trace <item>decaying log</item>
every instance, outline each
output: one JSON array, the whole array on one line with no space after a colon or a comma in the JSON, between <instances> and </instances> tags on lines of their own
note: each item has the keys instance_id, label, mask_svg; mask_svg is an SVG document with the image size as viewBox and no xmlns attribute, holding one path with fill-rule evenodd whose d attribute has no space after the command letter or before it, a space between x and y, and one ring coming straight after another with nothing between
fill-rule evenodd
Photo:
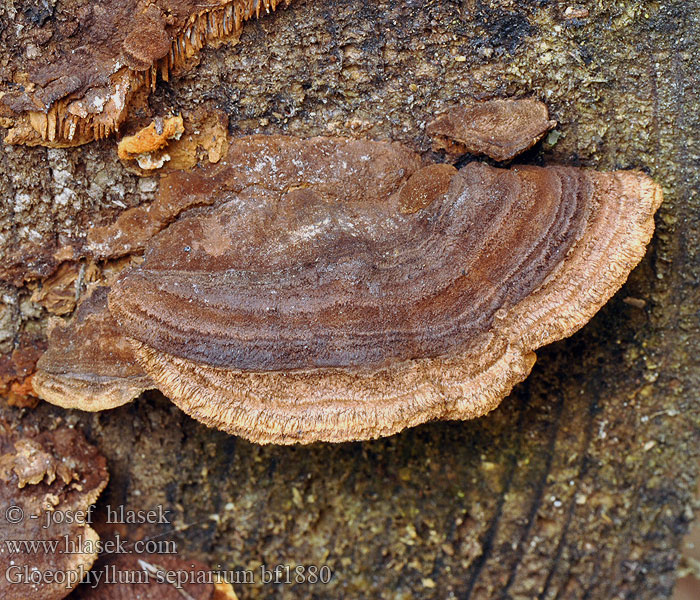
<instances>
[{"instance_id":1,"label":"decaying log","mask_svg":"<svg viewBox=\"0 0 700 600\"><path fill-rule=\"evenodd\" d=\"M80 428L108 459L111 480L97 507L122 504L134 510L163 505L177 517L153 533L178 541L178 551L224 569L282 565L327 565L334 574L329 584L233 585L240 598L665 598L671 593L680 538L687 527L697 459L699 415L700 205L697 147L700 142L700 5L697 1L580 3L571 10L559 3L497 1L368 3L361 0L306 0L246 24L238 45L202 49L198 66L157 86L135 116L144 126L157 118L202 109L226 113L231 137L247 134L337 135L399 141L438 161L424 126L462 98L534 97L546 102L558 125L521 162L645 170L663 186L665 198L649 253L620 292L576 336L540 351L531 377L487 417L471 422L431 423L379 441L302 447L258 446L197 424L154 392L110 412L86 414L41 404L33 410L1 405L5 420L49 428L60 419ZM30 298L66 261L87 273L83 252L90 227L110 225L124 209L153 201L156 175L144 178L126 170L118 160L115 137L68 149L3 145L0 172L0 344L3 387L21 386L30 369L17 350L39 348L48 312ZM80 0L51 3L13 2L0 7L0 93L22 86L27 56L38 56L48 38L73 35L80 27ZM71 288L80 295L86 284L77 276ZM10 128L12 116L2 112L0 125ZM100 263L101 277L109 279L110 264Z\"/></svg>"}]
</instances>

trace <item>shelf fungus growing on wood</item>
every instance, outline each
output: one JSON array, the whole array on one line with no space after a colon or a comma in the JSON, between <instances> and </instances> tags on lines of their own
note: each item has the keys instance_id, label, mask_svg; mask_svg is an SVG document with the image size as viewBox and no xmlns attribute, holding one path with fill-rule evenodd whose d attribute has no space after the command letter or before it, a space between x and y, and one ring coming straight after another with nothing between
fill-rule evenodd
<instances>
[{"instance_id":1,"label":"shelf fungus growing on wood","mask_svg":"<svg viewBox=\"0 0 700 600\"><path fill-rule=\"evenodd\" d=\"M4 576L0 579L0 596L5 600L25 600L29 598L56 600L66 597L85 575L97 557L99 536L90 526L89 509L107 484L108 478L106 459L75 429L64 427L42 432L0 421L0 495L3 517L0 521L0 536L4 543L10 544L14 540L29 540L28 546L18 541L14 552L8 544L0 554L0 567Z\"/></svg>"},{"instance_id":2,"label":"shelf fungus growing on wood","mask_svg":"<svg viewBox=\"0 0 700 600\"><path fill-rule=\"evenodd\" d=\"M537 348L576 332L619 288L642 257L653 232L653 216L661 201L660 188L641 172L606 173L558 166L499 169L475 161L458 170L448 165L429 164L400 144L325 138L301 139L279 136L254 136L236 140L221 163L163 179L154 225L144 227L145 260L122 274L109 292L109 311L133 346L136 358L155 386L197 420L257 442L285 443L356 440L387 435L432 419L473 419L493 409L532 368Z\"/></svg>"},{"instance_id":3,"label":"shelf fungus growing on wood","mask_svg":"<svg viewBox=\"0 0 700 600\"><path fill-rule=\"evenodd\" d=\"M6 93L1 101L16 116L14 124L5 139L5 143L62 147L78 145L108 136L117 130L126 117L137 92L155 88L158 76L167 81L172 73L192 66L194 56L207 44L236 41L246 20L271 12L281 3L287 4L290 0L166 0L110 0L88 4L80 14L74 34L60 39L54 53L59 58L47 64L44 56L22 77L26 80L19 90Z\"/></svg>"},{"instance_id":4,"label":"shelf fungus growing on wood","mask_svg":"<svg viewBox=\"0 0 700 600\"><path fill-rule=\"evenodd\" d=\"M107 295L109 288L105 286L97 286L82 300L75 314L68 323L53 322L49 332L49 348L37 362L37 371L32 378L33 390L43 399L63 407L94 411L115 407L126 403L140 395L144 391L153 387L152 381L137 364L130 342L124 337L120 328L107 308Z\"/></svg>"},{"instance_id":5,"label":"shelf fungus growing on wood","mask_svg":"<svg viewBox=\"0 0 700 600\"><path fill-rule=\"evenodd\" d=\"M531 147L540 140L545 133L557 125L555 120L550 121L547 106L533 98L521 99L496 99L460 104L449 109L427 125L426 132L433 138L435 150L444 150L448 156L459 156L466 153L483 154L498 161L507 161Z\"/></svg>"}]
</instances>

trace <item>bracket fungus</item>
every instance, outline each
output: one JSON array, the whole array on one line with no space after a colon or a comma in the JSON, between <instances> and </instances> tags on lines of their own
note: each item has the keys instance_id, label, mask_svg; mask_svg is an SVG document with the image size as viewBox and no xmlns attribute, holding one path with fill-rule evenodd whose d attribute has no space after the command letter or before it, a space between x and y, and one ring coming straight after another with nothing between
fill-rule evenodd
<instances>
[{"instance_id":1,"label":"bracket fungus","mask_svg":"<svg viewBox=\"0 0 700 600\"><path fill-rule=\"evenodd\" d=\"M49 348L37 362L37 371L32 378L32 388L41 398L65 408L79 408L93 411L116 407L132 400L144 391L153 387L151 380L136 363L132 348L107 308L107 295L109 288L105 286L95 286L81 302L75 314L68 323L53 322L49 332Z\"/></svg>"},{"instance_id":2,"label":"bracket fungus","mask_svg":"<svg viewBox=\"0 0 700 600\"><path fill-rule=\"evenodd\" d=\"M0 596L5 600L24 600L28 598L41 598L45 600L59 600L67 596L91 567L97 556L98 535L90 526L89 509L107 484L108 476L105 458L75 429L63 427L51 431L37 432L25 427L20 429L0 420L0 491L4 518L0 520L0 538L9 542L0 553L0 566L4 575L0 582ZM61 541L61 551L51 547ZM14 542L16 551L11 550L10 542ZM26 546L22 545L24 540L31 542Z\"/></svg>"},{"instance_id":3,"label":"bracket fungus","mask_svg":"<svg viewBox=\"0 0 700 600\"><path fill-rule=\"evenodd\" d=\"M62 39L57 50L58 59L47 64L44 58L26 74L26 85L3 96L2 101L16 116L14 125L6 137L5 143L63 147L77 145L108 136L117 130L126 117L132 101L139 90L155 88L158 76L167 81L173 71L189 68L193 58L203 46L220 41L236 41L246 20L274 11L282 0L111 0L107 2L89 3L80 16L75 34Z\"/></svg>"},{"instance_id":4,"label":"bracket fungus","mask_svg":"<svg viewBox=\"0 0 700 600\"><path fill-rule=\"evenodd\" d=\"M486 101L477 101L452 107L428 124L426 131L433 139L435 150L444 150L448 156L458 156L468 153L486 155L497 161L507 161L531 147L542 138L544 134L556 125L556 121L549 119L547 106L533 98L521 99L494 99Z\"/></svg>"},{"instance_id":5,"label":"bracket fungus","mask_svg":"<svg viewBox=\"0 0 700 600\"><path fill-rule=\"evenodd\" d=\"M662 199L660 188L642 172L606 173L560 166L499 169L475 161L458 170L450 166L425 164L418 155L399 144L326 138L300 139L281 136L252 136L236 140L221 163L162 180L168 189L157 211L157 223L144 228L149 235L143 262L123 273L109 292L109 310L153 384L185 411L202 422L260 443L300 443L367 439L387 435L432 419L469 419L488 413L529 373L539 347L575 333L617 291L643 255L653 232L653 216Z\"/></svg>"}]
</instances>

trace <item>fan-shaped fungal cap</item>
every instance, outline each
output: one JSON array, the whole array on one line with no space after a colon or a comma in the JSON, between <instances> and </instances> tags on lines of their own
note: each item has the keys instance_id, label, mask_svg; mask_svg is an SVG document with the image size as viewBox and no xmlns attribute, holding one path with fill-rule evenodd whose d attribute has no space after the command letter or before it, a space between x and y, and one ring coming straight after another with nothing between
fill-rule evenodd
<instances>
[{"instance_id":1,"label":"fan-shaped fungal cap","mask_svg":"<svg viewBox=\"0 0 700 600\"><path fill-rule=\"evenodd\" d=\"M361 187L364 181L377 182L386 181L374 192L379 199L420 166L421 160L417 155L399 144L377 144L320 138L309 140L278 136L249 136L236 139L229 145L225 160L187 173L175 172L162 179L155 202L124 211L113 224L93 229L88 236L88 246L92 254L98 257L114 257L142 250L150 239L174 220L181 213L193 207L215 204L230 196L242 193L250 195L263 188L279 193L289 189L299 196L312 180L315 190L331 202L340 189L350 196L368 193ZM344 162L347 168L339 170L335 167ZM405 202L416 201L414 195L406 198Z\"/></svg>"},{"instance_id":2,"label":"fan-shaped fungal cap","mask_svg":"<svg viewBox=\"0 0 700 600\"><path fill-rule=\"evenodd\" d=\"M107 308L107 286L94 287L89 296L83 299L72 319L66 324L56 323L49 333L49 348L37 362L37 370L32 379L32 385L36 394L43 399L63 407L94 411L107 409L122 405L136 397L145 390L153 387L152 382L136 362L131 344L127 341Z\"/></svg>"},{"instance_id":3,"label":"fan-shaped fungal cap","mask_svg":"<svg viewBox=\"0 0 700 600\"><path fill-rule=\"evenodd\" d=\"M458 105L450 109L429 124L425 131L434 139L435 150L443 149L450 155L457 156L466 153L483 154L499 161L509 160L518 154L531 147L549 130L556 126L556 121L549 120L547 106L532 98L518 100L508 99L497 99Z\"/></svg>"},{"instance_id":4,"label":"fan-shaped fungal cap","mask_svg":"<svg viewBox=\"0 0 700 600\"><path fill-rule=\"evenodd\" d=\"M0 596L5 600L25 600L29 598L56 600L66 597L90 568L97 556L98 535L89 525L88 511L106 485L108 476L105 460L76 429L64 428L38 433L25 428L21 433L0 420L0 503L4 515L0 522L0 540L28 540L33 545L13 552L6 545L0 553L0 567L4 576L0 579ZM62 544L54 550L50 545L59 539Z\"/></svg>"},{"instance_id":5,"label":"fan-shaped fungal cap","mask_svg":"<svg viewBox=\"0 0 700 600\"><path fill-rule=\"evenodd\" d=\"M60 37L53 55L60 57L47 63L44 56L27 75L30 86L2 96L2 103L18 115L14 126L5 138L5 143L64 147L106 137L116 131L125 119L134 96L143 88L154 88L159 74L166 82L173 70L189 66L188 61L204 46L212 41L237 39L244 21L275 9L281 0L110 0L105 2L86 3L74 35Z\"/></svg>"},{"instance_id":6,"label":"fan-shaped fungal cap","mask_svg":"<svg viewBox=\"0 0 700 600\"><path fill-rule=\"evenodd\" d=\"M228 183L225 167L208 186L219 204L195 210L154 238L142 264L122 277L110 292L109 307L126 334L135 340L138 359L160 389L195 419L255 441L283 443L363 439L386 435L431 419L469 419L490 411L530 371L538 347L571 334L587 321L622 284L641 257L653 231L653 215L662 198L658 186L640 172L601 173L567 167L499 169L472 162L450 178L449 185L428 186L417 157L396 145L338 140L274 138L278 151L250 156L249 187ZM421 198L417 210L402 210L413 183ZM280 167L290 161L294 172Z\"/></svg>"}]
</instances>

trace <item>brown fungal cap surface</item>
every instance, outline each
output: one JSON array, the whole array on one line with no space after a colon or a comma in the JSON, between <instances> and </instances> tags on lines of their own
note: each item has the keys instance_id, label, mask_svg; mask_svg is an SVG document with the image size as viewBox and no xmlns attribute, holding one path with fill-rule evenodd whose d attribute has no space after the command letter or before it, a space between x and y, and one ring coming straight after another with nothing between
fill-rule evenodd
<instances>
[{"instance_id":1,"label":"brown fungal cap surface","mask_svg":"<svg viewBox=\"0 0 700 600\"><path fill-rule=\"evenodd\" d=\"M531 369L536 348L576 332L619 288L642 256L653 231L653 215L661 200L660 188L645 175L635 172L602 173L566 167L499 169L472 162L444 182L432 188L419 157L396 144L325 139L253 138L232 147L233 156L246 144L255 151L241 162L230 156L198 183L212 206L194 209L153 239L142 264L122 277L110 292L109 308L126 334L135 340L138 359L160 390L196 419L255 441L283 443L363 439L386 435L428 420L473 418L491 410ZM404 208L417 189L420 202L409 211Z\"/></svg>"},{"instance_id":2,"label":"brown fungal cap surface","mask_svg":"<svg viewBox=\"0 0 700 600\"><path fill-rule=\"evenodd\" d=\"M334 172L335 163L328 160L328 153L334 161L351 160L353 165L360 162L362 170L373 174L374 180L381 181L381 168L387 171L384 179L403 180L406 175L398 171L414 172L421 163L420 157L398 144L375 144L324 139L308 140L277 136L248 136L234 140L228 148L225 160L187 173L174 172L162 179L155 203L123 211L114 224L93 229L88 236L88 249L95 257L115 257L142 250L153 236L173 222L179 214L193 207L219 203L228 196L243 193L250 195L263 188L269 188L279 193L288 188L298 197L308 185L304 178L315 178L314 188L331 202L340 186L349 194L363 195L362 181L357 181L356 171ZM365 148L376 148L372 156L378 159L377 165L369 165L369 155L363 153ZM388 185L396 185L390 181L377 191L377 195L384 193ZM274 170L268 160L262 157L275 157ZM301 164L307 169L303 174L298 171ZM335 189L331 189L332 182L336 184ZM377 155L378 148L384 149ZM358 154L365 158L358 159Z\"/></svg>"},{"instance_id":3,"label":"brown fungal cap surface","mask_svg":"<svg viewBox=\"0 0 700 600\"><path fill-rule=\"evenodd\" d=\"M426 207L437 197L447 193L453 176L458 171L452 165L444 164L435 164L426 167L412 174L401 190L399 200L399 211L404 214L412 214Z\"/></svg>"},{"instance_id":4,"label":"brown fungal cap surface","mask_svg":"<svg viewBox=\"0 0 700 600\"><path fill-rule=\"evenodd\" d=\"M0 519L0 539L5 540L25 540L39 542L59 539L68 549L75 548L77 552L47 551L48 547L41 546L33 551L9 552L6 546L0 556L0 566L4 575L0 580L0 596L6 600L25 600L29 598L40 598L44 600L57 600L65 597L90 568L97 556L96 542L100 539L89 525L89 518L86 513L104 488L108 479L106 460L75 429L63 428L39 433L25 431L21 433L12 429L7 423L0 421L0 493L4 519ZM51 514L64 515L71 514L76 518L69 524L66 519L49 519Z\"/></svg>"},{"instance_id":5,"label":"brown fungal cap surface","mask_svg":"<svg viewBox=\"0 0 700 600\"><path fill-rule=\"evenodd\" d=\"M279 0L111 0L107 2L90 3L79 13L76 33L60 40L54 54L60 57L46 65L46 57L38 59L27 75L27 84L19 91L7 92L1 100L18 118L5 139L5 143L53 146L72 146L103 138L116 131L127 116L130 104L139 89L155 88L158 76L167 81L173 71L187 68L202 47L217 40L236 41L245 20L271 12L280 4Z\"/></svg>"},{"instance_id":6,"label":"brown fungal cap surface","mask_svg":"<svg viewBox=\"0 0 700 600\"><path fill-rule=\"evenodd\" d=\"M435 150L445 150L448 155L457 156L467 153L486 155L498 161L505 161L530 148L548 131L556 125L556 121L549 120L547 106L534 99L497 99L485 101L478 101L453 107L437 118L428 125L426 131L434 140Z\"/></svg>"},{"instance_id":7,"label":"brown fungal cap surface","mask_svg":"<svg viewBox=\"0 0 700 600\"><path fill-rule=\"evenodd\" d=\"M126 403L154 385L136 362L131 344L127 341L107 308L107 286L97 286L81 302L75 315L66 323L55 323L49 334L49 347L37 363L37 371L32 378L32 385L36 394L43 399L66 408L77 408L90 411L109 409Z\"/></svg>"}]
</instances>

